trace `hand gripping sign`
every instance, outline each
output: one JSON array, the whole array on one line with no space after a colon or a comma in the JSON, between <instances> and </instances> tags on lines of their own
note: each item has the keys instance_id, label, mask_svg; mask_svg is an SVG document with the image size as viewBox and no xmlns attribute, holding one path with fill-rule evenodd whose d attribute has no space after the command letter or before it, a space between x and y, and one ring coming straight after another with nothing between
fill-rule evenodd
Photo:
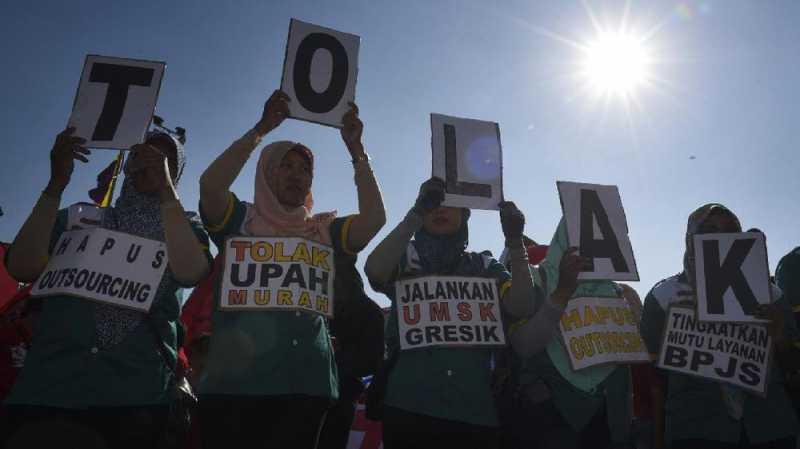
<instances>
[{"instance_id":1,"label":"hand gripping sign","mask_svg":"<svg viewBox=\"0 0 800 449\"><path fill-rule=\"evenodd\" d=\"M314 313L333 318L334 302L334 281L335 269L333 248L320 243L297 237L230 237L225 241L223 278L221 283L220 308L227 311L246 310L266 310L270 311L297 310Z\"/></svg>"},{"instance_id":2,"label":"hand gripping sign","mask_svg":"<svg viewBox=\"0 0 800 449\"><path fill-rule=\"evenodd\" d=\"M341 119L349 109L348 103L355 101L355 91L358 68L358 54L361 37L292 19L290 25L281 85L281 89L292 99L289 103L290 117L339 128L342 126Z\"/></svg>"},{"instance_id":3,"label":"hand gripping sign","mask_svg":"<svg viewBox=\"0 0 800 449\"><path fill-rule=\"evenodd\" d=\"M166 64L161 62L88 55L86 59L68 125L76 128L75 135L85 138L87 148L127 149L143 140L146 131L151 121L158 96Z\"/></svg>"},{"instance_id":4,"label":"hand gripping sign","mask_svg":"<svg viewBox=\"0 0 800 449\"><path fill-rule=\"evenodd\" d=\"M586 280L607 280L638 281L639 277L630 240L628 236L628 228L625 214L617 186L609 186L558 181L557 183L564 217L566 221L569 245L577 247L580 254L588 259L587 265L577 279Z\"/></svg>"},{"instance_id":5,"label":"hand gripping sign","mask_svg":"<svg viewBox=\"0 0 800 449\"><path fill-rule=\"evenodd\" d=\"M694 236L695 273L697 286L697 303L699 319L703 321L765 322L752 316L758 305L772 302L766 247L764 235L759 232L750 233L698 234Z\"/></svg>"},{"instance_id":6,"label":"hand gripping sign","mask_svg":"<svg viewBox=\"0 0 800 449\"><path fill-rule=\"evenodd\" d=\"M596 365L643 363L650 362L649 354L639 333L637 321L626 300L622 298L583 297L571 299L562 315L560 329L573 371Z\"/></svg>"},{"instance_id":7,"label":"hand gripping sign","mask_svg":"<svg viewBox=\"0 0 800 449\"><path fill-rule=\"evenodd\" d=\"M427 276L396 281L396 309L400 338L401 350L429 347L469 347L473 346L492 347L500 347L505 345L505 341L496 280L489 278Z\"/></svg>"},{"instance_id":8,"label":"hand gripping sign","mask_svg":"<svg viewBox=\"0 0 800 449\"><path fill-rule=\"evenodd\" d=\"M661 368L730 384L766 396L767 380L770 366L771 340L764 325L720 322L700 322L691 307L673 306L668 311L663 340L658 358L657 366Z\"/></svg>"},{"instance_id":9,"label":"hand gripping sign","mask_svg":"<svg viewBox=\"0 0 800 449\"><path fill-rule=\"evenodd\" d=\"M92 228L64 232L58 241L43 273L33 284L31 296L70 295L146 312L150 308L168 262L165 243L102 228Z\"/></svg>"},{"instance_id":10,"label":"hand gripping sign","mask_svg":"<svg viewBox=\"0 0 800 449\"><path fill-rule=\"evenodd\" d=\"M498 123L446 116L439 114L431 114L433 175L445 180L445 197L443 205L454 207L464 207L474 209L499 210L498 204L503 201L502 166L502 151Z\"/></svg>"}]
</instances>

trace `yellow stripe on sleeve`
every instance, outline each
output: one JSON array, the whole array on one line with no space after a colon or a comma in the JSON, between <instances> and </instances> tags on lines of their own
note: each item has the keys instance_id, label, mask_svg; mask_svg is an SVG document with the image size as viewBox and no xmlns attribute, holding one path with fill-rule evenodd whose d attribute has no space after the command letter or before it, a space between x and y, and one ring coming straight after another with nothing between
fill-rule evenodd
<instances>
[{"instance_id":1,"label":"yellow stripe on sleeve","mask_svg":"<svg viewBox=\"0 0 800 449\"><path fill-rule=\"evenodd\" d=\"M214 225L206 225L207 230L210 232L219 232L223 230L227 225L233 213L235 204L234 203L234 198L233 194L229 190L228 195L228 202L225 213L224 217L221 223Z\"/></svg>"},{"instance_id":2,"label":"yellow stripe on sleeve","mask_svg":"<svg viewBox=\"0 0 800 449\"><path fill-rule=\"evenodd\" d=\"M357 252L352 251L348 245L349 235L349 231L352 221L355 217L355 215L351 215L345 219L345 221L342 226L341 231L340 240L342 249L346 254L353 255L357 254Z\"/></svg>"},{"instance_id":3,"label":"yellow stripe on sleeve","mask_svg":"<svg viewBox=\"0 0 800 449\"><path fill-rule=\"evenodd\" d=\"M523 318L513 323L509 326L508 333L510 335L512 334L521 327L528 322L528 318Z\"/></svg>"},{"instance_id":4,"label":"yellow stripe on sleeve","mask_svg":"<svg viewBox=\"0 0 800 449\"><path fill-rule=\"evenodd\" d=\"M505 294L512 284L512 280L508 280L501 285L499 293L501 300L505 295Z\"/></svg>"}]
</instances>

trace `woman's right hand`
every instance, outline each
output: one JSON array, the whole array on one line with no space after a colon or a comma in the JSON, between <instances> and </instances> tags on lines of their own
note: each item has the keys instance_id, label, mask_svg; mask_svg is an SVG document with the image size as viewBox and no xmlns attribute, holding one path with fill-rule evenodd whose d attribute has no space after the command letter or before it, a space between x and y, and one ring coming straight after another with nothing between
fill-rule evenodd
<instances>
[{"instance_id":1,"label":"woman's right hand","mask_svg":"<svg viewBox=\"0 0 800 449\"><path fill-rule=\"evenodd\" d=\"M444 200L445 188L445 183L441 178L433 177L426 181L420 186L420 190L417 198L415 204L412 209L418 216L423 216L428 213L439 207Z\"/></svg>"},{"instance_id":2,"label":"woman's right hand","mask_svg":"<svg viewBox=\"0 0 800 449\"><path fill-rule=\"evenodd\" d=\"M266 102L264 106L261 118L255 126L256 131L262 136L276 128L289 116L289 102L291 101L288 95L279 89L276 89L271 95Z\"/></svg>"},{"instance_id":3,"label":"woman's right hand","mask_svg":"<svg viewBox=\"0 0 800 449\"><path fill-rule=\"evenodd\" d=\"M74 160L77 159L84 163L89 162L86 156L91 153L84 145L87 140L73 135L75 131L75 127L68 127L58 135L50 153L51 171L50 180L46 189L49 194L59 197L70 181L74 168Z\"/></svg>"}]
</instances>

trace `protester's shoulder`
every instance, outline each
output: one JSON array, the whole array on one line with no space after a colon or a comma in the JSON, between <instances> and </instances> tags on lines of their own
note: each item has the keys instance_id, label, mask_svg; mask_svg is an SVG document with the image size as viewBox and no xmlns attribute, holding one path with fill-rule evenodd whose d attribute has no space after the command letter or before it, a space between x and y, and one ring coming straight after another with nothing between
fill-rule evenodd
<instances>
[{"instance_id":1,"label":"protester's shoulder","mask_svg":"<svg viewBox=\"0 0 800 449\"><path fill-rule=\"evenodd\" d=\"M800 247L797 247L790 252L782 257L776 270L776 275L779 279L782 276L792 277L797 275L793 271L800 270Z\"/></svg>"},{"instance_id":2,"label":"protester's shoulder","mask_svg":"<svg viewBox=\"0 0 800 449\"><path fill-rule=\"evenodd\" d=\"M241 226L244 221L247 211L253 205L239 199L234 192L229 192L226 209L221 222L217 223L211 223L204 213L201 206L199 212L199 216L203 225L210 234L229 234L239 232Z\"/></svg>"},{"instance_id":3,"label":"protester's shoulder","mask_svg":"<svg viewBox=\"0 0 800 449\"><path fill-rule=\"evenodd\" d=\"M688 286L685 282L681 274L676 274L660 281L651 289L645 301L652 300L656 301L661 308L666 310L672 302L674 302L679 296Z\"/></svg>"},{"instance_id":4,"label":"protester's shoulder","mask_svg":"<svg viewBox=\"0 0 800 449\"><path fill-rule=\"evenodd\" d=\"M348 244L348 238L349 230L355 215L345 215L347 216L337 217L332 220L329 226L329 230L333 246L338 253L350 256L355 256L361 248L351 248Z\"/></svg>"}]
</instances>

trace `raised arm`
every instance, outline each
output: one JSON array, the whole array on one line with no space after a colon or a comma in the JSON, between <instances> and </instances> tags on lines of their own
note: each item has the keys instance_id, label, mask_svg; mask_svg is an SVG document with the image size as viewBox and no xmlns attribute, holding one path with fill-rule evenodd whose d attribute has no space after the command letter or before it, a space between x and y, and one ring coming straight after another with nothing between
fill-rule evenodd
<instances>
[{"instance_id":1,"label":"raised arm","mask_svg":"<svg viewBox=\"0 0 800 449\"><path fill-rule=\"evenodd\" d=\"M159 197L161 218L165 236L170 269L175 280L182 286L191 287L195 285L207 275L210 270L210 263L206 248L200 241L191 226L175 189L167 157L152 146L146 143L134 146L131 151L139 158L147 176L154 177L153 184L157 186L157 192Z\"/></svg>"},{"instance_id":2,"label":"raised arm","mask_svg":"<svg viewBox=\"0 0 800 449\"><path fill-rule=\"evenodd\" d=\"M214 160L201 176L200 181L200 207L208 222L214 224L223 222L228 203L229 189L263 136L280 125L289 114L289 98L283 91L275 90L265 104L261 118L255 126L236 141Z\"/></svg>"},{"instance_id":3,"label":"raised arm","mask_svg":"<svg viewBox=\"0 0 800 449\"><path fill-rule=\"evenodd\" d=\"M341 131L342 138L351 156L355 172L355 182L358 195L359 213L352 218L347 237L347 247L356 251L362 250L384 225L386 221L385 211L381 191L371 168L361 140L363 132L363 124L358 116L358 106L350 102L351 109L343 116L343 127Z\"/></svg>"},{"instance_id":4,"label":"raised arm","mask_svg":"<svg viewBox=\"0 0 800 449\"><path fill-rule=\"evenodd\" d=\"M524 215L511 200L500 203L500 219L511 261L512 283L502 300L505 311L516 318L528 317L534 312L536 303L536 291L530 270L522 238L525 222Z\"/></svg>"},{"instance_id":5,"label":"raised arm","mask_svg":"<svg viewBox=\"0 0 800 449\"><path fill-rule=\"evenodd\" d=\"M365 272L370 282L374 285L383 285L392 280L402 256L405 252L408 244L415 232L422 227L424 214L437 208L444 199L444 181L435 177L426 181L421 185L419 194L415 204L400 223L381 241L368 257L365 266Z\"/></svg>"},{"instance_id":6,"label":"raised arm","mask_svg":"<svg viewBox=\"0 0 800 449\"><path fill-rule=\"evenodd\" d=\"M85 140L73 135L75 128L70 126L58 135L50 154L51 166L51 175L50 179L29 216L16 236L6 255L6 268L12 277L21 282L32 282L39 276L46 266L49 255L50 236L54 227L62 193L70 181L74 166L74 159L86 163L89 150L84 147Z\"/></svg>"},{"instance_id":7,"label":"raised arm","mask_svg":"<svg viewBox=\"0 0 800 449\"><path fill-rule=\"evenodd\" d=\"M527 358L544 349L551 340L557 330L559 321L568 302L577 287L577 277L585 261L582 257L576 254L577 248L570 248L560 260L558 283L557 287L553 290L548 299L543 300L535 315L530 319L525 321L511 332L511 343L515 352L523 358Z\"/></svg>"}]
</instances>

